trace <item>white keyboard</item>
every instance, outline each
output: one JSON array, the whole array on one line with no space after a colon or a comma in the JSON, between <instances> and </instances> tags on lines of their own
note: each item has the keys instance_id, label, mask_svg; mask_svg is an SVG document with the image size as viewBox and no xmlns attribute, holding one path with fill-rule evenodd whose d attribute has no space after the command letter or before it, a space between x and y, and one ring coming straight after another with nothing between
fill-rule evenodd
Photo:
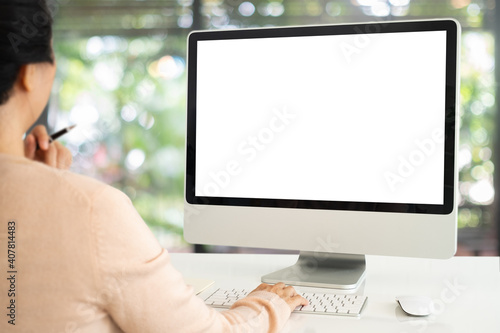
<instances>
[{"instance_id":1,"label":"white keyboard","mask_svg":"<svg viewBox=\"0 0 500 333\"><path fill-rule=\"evenodd\" d=\"M300 292L301 295L309 301L309 305L297 307L293 312L298 313L333 315L350 316L359 317L363 308L366 305L367 297L353 294L352 295L334 294L314 292L315 293ZM224 308L229 308L238 300L247 296L250 291L243 289L232 289L230 290L218 289L205 299L205 303L210 306Z\"/></svg>"}]
</instances>

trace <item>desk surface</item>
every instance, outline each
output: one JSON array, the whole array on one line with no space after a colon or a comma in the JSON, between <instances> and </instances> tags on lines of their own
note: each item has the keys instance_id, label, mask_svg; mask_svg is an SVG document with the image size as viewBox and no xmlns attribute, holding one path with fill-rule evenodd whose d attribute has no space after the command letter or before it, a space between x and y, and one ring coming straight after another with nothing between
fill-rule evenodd
<instances>
[{"instance_id":1,"label":"desk surface","mask_svg":"<svg viewBox=\"0 0 500 333\"><path fill-rule=\"evenodd\" d=\"M338 332L431 333L466 332L500 332L500 261L498 257L457 257L445 260L367 256L367 273L365 282L355 293L368 295L368 303L360 318L353 318L293 313L282 332L293 332L316 333L333 331ZM260 282L260 277L267 273L292 265L297 259L296 255L200 254L175 254L171 254L173 265L187 277L210 279L215 281L214 285L200 295L204 296L219 287L224 288L255 288ZM429 317L409 317L402 312L394 299L399 295L426 295L432 298L437 312ZM318 290L334 293L344 293L338 290L299 287L300 290Z\"/></svg>"}]
</instances>

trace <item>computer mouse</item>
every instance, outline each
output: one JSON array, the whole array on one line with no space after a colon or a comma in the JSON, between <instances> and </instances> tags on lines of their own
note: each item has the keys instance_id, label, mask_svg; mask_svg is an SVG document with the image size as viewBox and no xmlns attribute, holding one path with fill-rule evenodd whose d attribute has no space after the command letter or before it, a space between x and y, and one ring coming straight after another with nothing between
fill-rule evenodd
<instances>
[{"instance_id":1,"label":"computer mouse","mask_svg":"<svg viewBox=\"0 0 500 333\"><path fill-rule=\"evenodd\" d=\"M399 296L395 298L399 304L404 312L412 316L427 316L434 312L434 305L432 299L426 296Z\"/></svg>"}]
</instances>

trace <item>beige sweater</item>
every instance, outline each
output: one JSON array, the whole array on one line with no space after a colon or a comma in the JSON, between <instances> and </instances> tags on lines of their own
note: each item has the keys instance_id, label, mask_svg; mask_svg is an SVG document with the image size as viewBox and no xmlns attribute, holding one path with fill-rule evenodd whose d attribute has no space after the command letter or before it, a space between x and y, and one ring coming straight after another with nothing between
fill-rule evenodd
<instances>
[{"instance_id":1,"label":"beige sweater","mask_svg":"<svg viewBox=\"0 0 500 333\"><path fill-rule=\"evenodd\" d=\"M69 332L183 332L274 332L279 330L291 314L288 305L276 295L268 292L257 292L238 302L229 311L219 312L207 307L183 281L181 274L172 266L168 253L160 246L127 197L119 191L95 180L66 171L61 171L21 157L0 154L0 310L0 332Z\"/></svg>"}]
</instances>

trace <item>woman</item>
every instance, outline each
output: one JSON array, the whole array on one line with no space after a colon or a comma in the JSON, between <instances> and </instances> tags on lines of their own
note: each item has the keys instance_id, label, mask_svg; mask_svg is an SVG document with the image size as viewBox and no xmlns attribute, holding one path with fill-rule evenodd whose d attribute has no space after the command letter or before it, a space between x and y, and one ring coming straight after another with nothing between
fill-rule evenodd
<instances>
[{"instance_id":1,"label":"woman","mask_svg":"<svg viewBox=\"0 0 500 333\"><path fill-rule=\"evenodd\" d=\"M50 143L44 127L37 127L23 142L22 137L39 116L48 100L55 73L55 67L51 43L51 17L46 4L39 0L18 0L0 2L0 226L0 248L12 250L0 260L1 272L9 272L7 278L0 279L0 303L6 312L0 324L0 332L224 332L243 331L247 332L276 331L280 329L294 308L307 302L290 287L280 284L273 286L262 284L246 298L236 303L231 310L219 312L207 307L183 281L181 274L171 265L168 253L161 247L124 194L100 182L67 171L71 162L70 152L57 142Z\"/></svg>"}]
</instances>

